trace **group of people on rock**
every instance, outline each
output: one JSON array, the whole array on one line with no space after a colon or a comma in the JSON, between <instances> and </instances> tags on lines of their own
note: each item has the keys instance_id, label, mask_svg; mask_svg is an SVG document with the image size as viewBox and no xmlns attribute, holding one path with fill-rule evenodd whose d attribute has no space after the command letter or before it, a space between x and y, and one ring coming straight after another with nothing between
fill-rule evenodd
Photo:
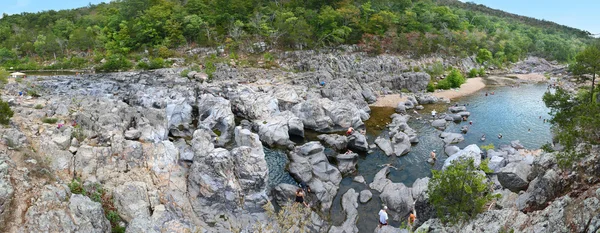
<instances>
[{"instance_id":1,"label":"group of people on rock","mask_svg":"<svg viewBox=\"0 0 600 233\"><path fill-rule=\"evenodd\" d=\"M383 206L383 207L379 212L379 223L378 227L380 228L384 226L388 225L388 213L387 215L388 208L387 206ZM412 229L414 224L416 220L416 210L413 208L408 217L407 220L408 225L409 229Z\"/></svg>"}]
</instances>

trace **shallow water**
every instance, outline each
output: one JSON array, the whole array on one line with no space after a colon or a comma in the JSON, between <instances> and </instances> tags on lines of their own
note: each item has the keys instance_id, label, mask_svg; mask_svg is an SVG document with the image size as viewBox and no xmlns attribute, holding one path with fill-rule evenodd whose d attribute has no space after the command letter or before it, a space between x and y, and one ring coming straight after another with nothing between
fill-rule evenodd
<instances>
[{"instance_id":1,"label":"shallow water","mask_svg":"<svg viewBox=\"0 0 600 233\"><path fill-rule=\"evenodd\" d=\"M549 119L548 110L542 102L542 97L546 89L546 85L524 85L519 88L503 87L488 87L473 95L455 100L454 103L468 104L467 109L471 114L469 120L474 122L469 131L465 136L465 141L456 145L462 148L473 143L480 146L492 143L497 147L503 144L509 144L511 140L519 140L526 148L536 149L545 143L551 141L550 123L543 123L543 119ZM424 110L419 111L422 115L413 115L408 124L418 132L420 142L412 146L410 154L400 157L389 157L377 148L368 154L361 154L358 163L358 174L363 176L368 184L373 181L375 174L382 169L382 164L390 164L397 169L391 169L388 178L394 182L401 182L410 187L417 178L431 176L431 169L440 169L447 157L443 152L444 145L438 135L442 132L431 127L429 113L434 109L441 113L446 112L449 105L445 104L434 105L426 105ZM379 194L372 189L373 199L364 204L358 204L359 218L357 226L360 232L372 232L377 225L378 218L377 214L381 206ZM341 197L348 189L353 188L358 192L369 188L364 184L360 184L352 181L352 175L343 179L329 214L331 224L340 225L345 219L345 215L341 207ZM385 125L390 122L389 116L395 112L393 108L373 108L371 118L366 122L368 143L373 145L375 138L385 130ZM283 151L274 149L265 149L271 173L284 171L287 160ZM269 174L269 183L273 186L279 183L286 183L297 184L286 171L285 174ZM445 131L450 132L459 132L462 125L468 124L468 121L457 124L451 122ZM432 150L436 150L438 157L436 164L432 165L426 162ZM390 219L390 225L399 227L400 221ZM481 134L487 134L486 142L480 142ZM499 133L503 134L502 140L495 137ZM492 92L496 94L485 96L485 92Z\"/></svg>"}]
</instances>

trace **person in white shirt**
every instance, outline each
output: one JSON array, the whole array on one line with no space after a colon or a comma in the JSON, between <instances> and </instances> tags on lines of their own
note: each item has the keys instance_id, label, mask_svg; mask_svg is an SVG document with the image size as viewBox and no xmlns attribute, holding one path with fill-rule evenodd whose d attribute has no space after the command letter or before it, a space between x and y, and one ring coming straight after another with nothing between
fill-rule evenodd
<instances>
[{"instance_id":1,"label":"person in white shirt","mask_svg":"<svg viewBox=\"0 0 600 233\"><path fill-rule=\"evenodd\" d=\"M382 208L379 212L379 226L377 227L381 228L383 226L388 225L388 221L387 223L388 217L387 210L387 206L383 206L383 210Z\"/></svg>"}]
</instances>

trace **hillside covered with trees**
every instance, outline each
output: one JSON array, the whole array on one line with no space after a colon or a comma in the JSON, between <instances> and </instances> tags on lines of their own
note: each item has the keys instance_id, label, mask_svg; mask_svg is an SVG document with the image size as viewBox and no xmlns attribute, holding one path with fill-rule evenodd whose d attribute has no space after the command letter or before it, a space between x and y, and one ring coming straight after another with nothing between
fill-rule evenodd
<instances>
[{"instance_id":1,"label":"hillside covered with trees","mask_svg":"<svg viewBox=\"0 0 600 233\"><path fill-rule=\"evenodd\" d=\"M258 50L252 48L266 46L282 50L313 49L349 44L359 44L362 50L374 54L385 52L415 57L433 54L464 57L474 55L482 49L490 51L492 55L490 62L497 65L516 61L528 55L534 55L563 62L572 61L576 55L591 39L588 32L545 21L514 15L475 4L449 0L274 0L120 0L71 10L51 11L5 15L0 20L0 66L16 69L55 69L84 68L104 61L106 70L127 69L138 63L138 68L156 68L169 65L164 59L171 57L185 57L184 51L196 47L219 47L229 56ZM147 62L140 66L140 61Z\"/></svg>"}]
</instances>

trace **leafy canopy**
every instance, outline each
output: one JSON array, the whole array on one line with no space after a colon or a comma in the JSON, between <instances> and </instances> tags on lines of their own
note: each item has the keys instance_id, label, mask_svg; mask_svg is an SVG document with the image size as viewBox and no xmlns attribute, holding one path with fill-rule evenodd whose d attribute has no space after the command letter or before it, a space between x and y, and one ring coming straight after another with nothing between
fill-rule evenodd
<instances>
[{"instance_id":1,"label":"leafy canopy","mask_svg":"<svg viewBox=\"0 0 600 233\"><path fill-rule=\"evenodd\" d=\"M432 170L433 175L429 183L428 189L428 193L430 201L436 211L437 216L444 222L456 223L470 219L483 211L486 204L494 197L489 191L491 188L491 182L487 181L485 175L481 174L475 166L473 159L467 160L457 160L445 170L440 171Z\"/></svg>"}]
</instances>

